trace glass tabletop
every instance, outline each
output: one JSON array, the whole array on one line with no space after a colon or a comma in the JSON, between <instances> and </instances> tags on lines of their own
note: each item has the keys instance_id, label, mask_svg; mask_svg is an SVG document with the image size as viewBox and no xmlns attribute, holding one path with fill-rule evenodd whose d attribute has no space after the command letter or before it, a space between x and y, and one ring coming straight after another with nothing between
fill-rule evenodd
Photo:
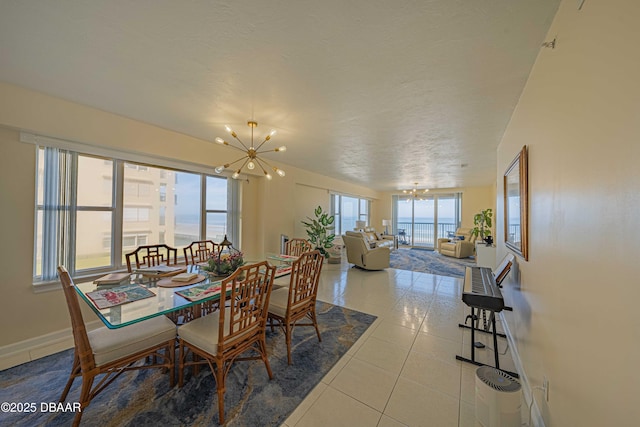
<instances>
[{"instance_id":1,"label":"glass tabletop","mask_svg":"<svg viewBox=\"0 0 640 427\"><path fill-rule=\"evenodd\" d=\"M202 304L204 302L220 299L220 293L194 301L189 300L176 293L193 287L220 282L218 278L212 279L198 266L187 266L187 272L201 274L206 277L203 281L193 284L174 287L161 287L156 284L167 277L157 278L135 273L131 274L129 279L112 286L97 285L92 282L78 283L75 287L79 295L105 324L108 328L113 329L122 327L151 318ZM149 297L106 308L100 309L92 299L95 294L87 295L95 291L113 289L127 284L139 286L150 291L155 295Z\"/></svg>"},{"instance_id":2,"label":"glass tabletop","mask_svg":"<svg viewBox=\"0 0 640 427\"><path fill-rule=\"evenodd\" d=\"M293 256L284 254L274 253L267 253L266 257L268 261L274 261L279 264L285 264L289 265L295 261L300 257L296 256Z\"/></svg>"}]
</instances>

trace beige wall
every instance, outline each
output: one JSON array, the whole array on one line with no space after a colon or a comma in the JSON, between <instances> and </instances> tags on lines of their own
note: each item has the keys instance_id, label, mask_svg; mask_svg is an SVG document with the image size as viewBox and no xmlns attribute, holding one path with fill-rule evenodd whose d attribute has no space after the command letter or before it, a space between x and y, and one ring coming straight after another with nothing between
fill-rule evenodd
<instances>
[{"instance_id":1,"label":"beige wall","mask_svg":"<svg viewBox=\"0 0 640 427\"><path fill-rule=\"evenodd\" d=\"M635 0L586 1L581 11L577 11L576 0L565 0L562 4L546 39L557 37L556 49L542 49L498 150L497 176L501 175L523 145L529 146L530 238L528 263L518 257L519 277L506 284L505 297L515 311L505 314L531 387L541 386L543 376L548 377L550 386L549 401L544 400L539 390L533 391L547 426L636 426L640 417L640 372L635 366L640 359L640 320L636 314L640 291L636 261L640 250L638 235L638 214L640 210L640 83L639 29L640 3ZM499 232L498 260L507 252L503 244L504 236ZM496 198L499 209L503 209L502 188L499 184ZM500 214L498 229L504 226Z\"/></svg>"},{"instance_id":2,"label":"beige wall","mask_svg":"<svg viewBox=\"0 0 640 427\"><path fill-rule=\"evenodd\" d=\"M141 154L146 154L201 165L203 159L210 159L209 167L232 160L233 152L205 141L35 92L0 83L0 201L2 205L0 221L1 233L5 244L0 246L0 267L4 275L0 287L3 296L0 302L0 324L4 325L0 334L0 347L68 328L70 324L62 291L54 291L35 294L32 287L32 270L35 186L35 145L19 142L19 129L54 137ZM288 172L285 178L275 177L272 181L252 176L243 181L241 205L242 239L240 246L246 253L248 259L259 259L267 251L279 251L280 233L292 236L305 235L298 227L302 215L313 215L313 209L318 205L329 208L328 189L376 199L378 193L365 188L284 165L276 164ZM96 319L90 311L85 310L86 321Z\"/></svg>"}]
</instances>

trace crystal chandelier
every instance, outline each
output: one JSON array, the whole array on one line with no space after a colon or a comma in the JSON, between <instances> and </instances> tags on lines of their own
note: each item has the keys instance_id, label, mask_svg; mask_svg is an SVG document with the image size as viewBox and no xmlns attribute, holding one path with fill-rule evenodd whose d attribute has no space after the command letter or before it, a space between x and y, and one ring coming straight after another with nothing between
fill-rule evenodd
<instances>
[{"instance_id":1,"label":"crystal chandelier","mask_svg":"<svg viewBox=\"0 0 640 427\"><path fill-rule=\"evenodd\" d=\"M418 189L418 182L414 183L414 188L410 190L403 190L403 194L407 194L408 198L407 201L410 201L412 197L413 198L415 199L422 200L422 195L428 192L430 190L428 189Z\"/></svg>"},{"instance_id":2,"label":"crystal chandelier","mask_svg":"<svg viewBox=\"0 0 640 427\"><path fill-rule=\"evenodd\" d=\"M244 160L240 167L234 171L232 178L237 179L246 164L248 170L253 170L258 165L267 179L271 180L273 176L266 170L272 170L280 176L285 177L285 172L281 169L274 167L258 155L268 152L281 152L286 151L286 146L282 146L274 149L259 151L261 147L275 135L276 131L272 130L259 145L254 146L254 129L259 124L255 121L248 121L247 124L251 129L251 145L247 146L227 124L224 128L240 143L241 147L232 144L219 137L215 137L215 142L219 144L228 146L244 153L242 157L230 163L218 166L214 169L216 173L220 173L225 169L234 164Z\"/></svg>"}]
</instances>

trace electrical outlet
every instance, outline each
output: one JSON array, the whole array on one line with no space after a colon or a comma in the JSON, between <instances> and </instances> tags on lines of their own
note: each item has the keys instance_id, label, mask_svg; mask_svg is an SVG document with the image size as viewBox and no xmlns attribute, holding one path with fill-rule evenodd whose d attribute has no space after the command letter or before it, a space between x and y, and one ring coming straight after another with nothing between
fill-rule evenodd
<instances>
[{"instance_id":1,"label":"electrical outlet","mask_svg":"<svg viewBox=\"0 0 640 427\"><path fill-rule=\"evenodd\" d=\"M549 381L546 376L543 376L543 381L542 388L544 393L544 397L547 402L549 401Z\"/></svg>"}]
</instances>

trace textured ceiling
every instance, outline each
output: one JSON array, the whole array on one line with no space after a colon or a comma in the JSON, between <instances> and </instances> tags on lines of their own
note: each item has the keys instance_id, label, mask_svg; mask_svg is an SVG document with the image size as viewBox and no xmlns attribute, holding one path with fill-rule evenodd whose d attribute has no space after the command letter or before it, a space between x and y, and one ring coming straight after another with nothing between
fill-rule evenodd
<instances>
[{"instance_id":1,"label":"textured ceiling","mask_svg":"<svg viewBox=\"0 0 640 427\"><path fill-rule=\"evenodd\" d=\"M225 135L224 124L230 124L241 137L250 135L247 119L258 120L257 136L276 128L273 146L288 145L288 151L270 156L285 168L287 164L380 190L410 189L415 181L428 188L490 185L496 178L495 152L559 4L559 0L400 0L246 1L68 1L0 0L0 80L40 91L208 140Z\"/></svg>"}]
</instances>

